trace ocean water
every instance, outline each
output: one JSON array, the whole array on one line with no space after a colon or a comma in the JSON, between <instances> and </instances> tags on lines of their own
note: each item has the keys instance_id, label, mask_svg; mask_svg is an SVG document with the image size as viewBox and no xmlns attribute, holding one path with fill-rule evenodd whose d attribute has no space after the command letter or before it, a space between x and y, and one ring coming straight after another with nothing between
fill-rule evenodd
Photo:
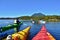
<instances>
[{"instance_id":1,"label":"ocean water","mask_svg":"<svg viewBox=\"0 0 60 40\"><path fill-rule=\"evenodd\" d=\"M31 27L28 39L30 40L39 32L41 28L44 24L35 24L37 23L33 24L30 22L32 21L24 21L22 25L21 25L19 29L20 31L24 29L29 26L31 26ZM54 36L55 39L56 37L56 40L60 40L60 22L47 22L45 25L48 32L50 32L50 34ZM3 27L8 25L9 24L13 24L13 20L0 20L0 27ZM15 32L14 29L9 29L11 30L8 30L4 32L0 33L0 39L2 34L9 34L7 35L12 34ZM5 35L3 35L3 36L4 36Z\"/></svg>"}]
</instances>

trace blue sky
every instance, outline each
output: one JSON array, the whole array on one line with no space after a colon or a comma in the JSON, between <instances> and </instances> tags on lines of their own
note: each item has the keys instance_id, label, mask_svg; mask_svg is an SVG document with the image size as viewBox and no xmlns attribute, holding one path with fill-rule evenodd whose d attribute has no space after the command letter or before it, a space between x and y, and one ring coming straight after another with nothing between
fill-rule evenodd
<instances>
[{"instance_id":1,"label":"blue sky","mask_svg":"<svg viewBox=\"0 0 60 40\"><path fill-rule=\"evenodd\" d=\"M26 15L29 16L35 13L39 13L39 12L44 14L47 15L60 15L60 0L0 0L0 17L13 17L26 16Z\"/></svg>"}]
</instances>

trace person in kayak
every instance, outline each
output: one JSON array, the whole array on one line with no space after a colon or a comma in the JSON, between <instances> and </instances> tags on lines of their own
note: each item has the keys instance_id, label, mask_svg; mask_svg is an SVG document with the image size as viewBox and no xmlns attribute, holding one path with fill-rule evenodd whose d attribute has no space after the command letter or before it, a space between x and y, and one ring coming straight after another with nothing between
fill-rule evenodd
<instances>
[{"instance_id":1,"label":"person in kayak","mask_svg":"<svg viewBox=\"0 0 60 40\"><path fill-rule=\"evenodd\" d=\"M17 17L17 21L16 21L19 26L19 24L20 22L18 18ZM19 32L19 27L15 28L17 29L17 32Z\"/></svg>"},{"instance_id":2,"label":"person in kayak","mask_svg":"<svg viewBox=\"0 0 60 40\"><path fill-rule=\"evenodd\" d=\"M20 22L18 18L14 20L14 23L19 25ZM20 31L19 30L19 27L16 27L16 32Z\"/></svg>"},{"instance_id":3,"label":"person in kayak","mask_svg":"<svg viewBox=\"0 0 60 40\"><path fill-rule=\"evenodd\" d=\"M18 18L14 20L14 23L19 24L19 19Z\"/></svg>"},{"instance_id":4,"label":"person in kayak","mask_svg":"<svg viewBox=\"0 0 60 40\"><path fill-rule=\"evenodd\" d=\"M19 20L18 17L16 22L18 23L16 24L19 24Z\"/></svg>"}]
</instances>

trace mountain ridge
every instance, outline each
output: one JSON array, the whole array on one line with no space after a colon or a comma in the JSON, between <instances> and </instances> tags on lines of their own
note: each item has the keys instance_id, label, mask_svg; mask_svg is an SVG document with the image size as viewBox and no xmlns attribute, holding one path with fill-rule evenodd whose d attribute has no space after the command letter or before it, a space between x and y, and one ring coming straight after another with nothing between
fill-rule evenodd
<instances>
[{"instance_id":1,"label":"mountain ridge","mask_svg":"<svg viewBox=\"0 0 60 40\"><path fill-rule=\"evenodd\" d=\"M46 16L44 14L40 13L35 13L31 16Z\"/></svg>"}]
</instances>

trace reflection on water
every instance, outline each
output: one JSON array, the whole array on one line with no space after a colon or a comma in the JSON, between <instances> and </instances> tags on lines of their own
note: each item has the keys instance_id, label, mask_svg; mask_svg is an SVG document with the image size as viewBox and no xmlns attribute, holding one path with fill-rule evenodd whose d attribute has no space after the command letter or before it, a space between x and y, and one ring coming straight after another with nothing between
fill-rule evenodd
<instances>
[{"instance_id":1,"label":"reflection on water","mask_svg":"<svg viewBox=\"0 0 60 40\"><path fill-rule=\"evenodd\" d=\"M29 21L27 22L26 20L25 23L24 21L22 25L21 25L19 30L22 30L29 26L31 26L29 37L29 40L31 40L40 30L43 24L33 24ZM46 25L46 28L48 31L49 32L57 39L55 40L60 40L60 22L48 22L44 25ZM5 26L9 24L13 24L13 21L7 21L10 23L5 23L1 24L0 22L0 27L3 26ZM13 29L3 32L4 33L10 34L14 33L14 30ZM1 33L0 33L0 35L3 34ZM5 20L4 22L6 22ZM0 37L1 37L1 36L0 36Z\"/></svg>"}]
</instances>

